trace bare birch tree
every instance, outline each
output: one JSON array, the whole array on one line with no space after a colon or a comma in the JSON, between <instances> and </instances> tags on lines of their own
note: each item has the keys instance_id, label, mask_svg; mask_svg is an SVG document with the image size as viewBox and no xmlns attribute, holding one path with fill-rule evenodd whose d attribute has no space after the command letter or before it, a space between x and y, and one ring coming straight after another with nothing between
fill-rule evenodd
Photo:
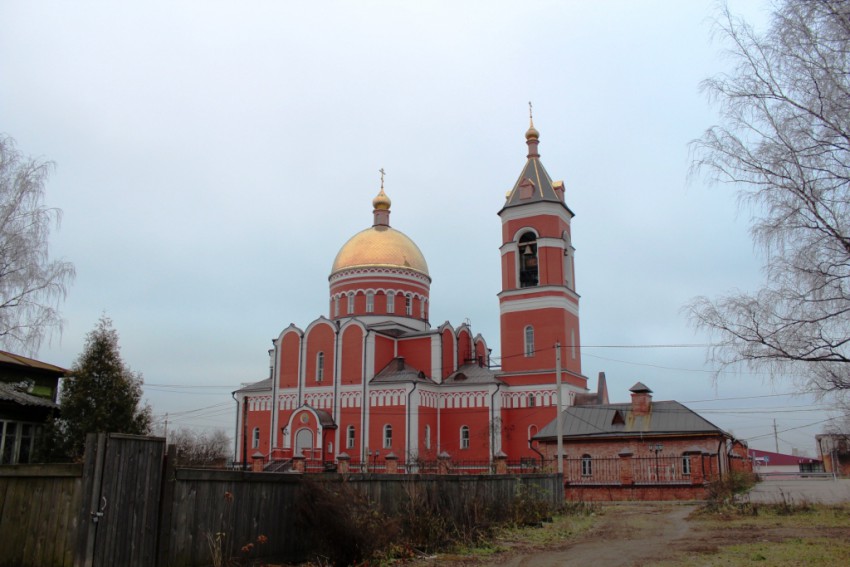
<instances>
[{"instance_id":1,"label":"bare birch tree","mask_svg":"<svg viewBox=\"0 0 850 567\"><path fill-rule=\"evenodd\" d=\"M744 362L752 368L800 377L808 390L837 393L850 389L850 138L850 3L846 0L783 0L776 5L768 31L761 34L724 8L718 26L721 35L730 42L733 71L706 80L702 86L719 108L722 123L707 130L692 146L694 171L740 188L740 201L753 212L751 232L755 242L765 253L765 285L755 293L735 293L713 300L698 296L687 308L696 327L711 331L717 342L712 356L723 365Z\"/></svg>"},{"instance_id":2,"label":"bare birch tree","mask_svg":"<svg viewBox=\"0 0 850 567\"><path fill-rule=\"evenodd\" d=\"M47 331L61 327L62 320L58 310L59 304L66 296L67 288L74 278L75 270L71 262L49 259L48 242L51 227L60 220L60 211L44 205L45 182L52 166L50 162L31 159L21 155L11 138L0 135L0 341L6 348L19 349L31 354L36 352Z\"/></svg>"}]
</instances>

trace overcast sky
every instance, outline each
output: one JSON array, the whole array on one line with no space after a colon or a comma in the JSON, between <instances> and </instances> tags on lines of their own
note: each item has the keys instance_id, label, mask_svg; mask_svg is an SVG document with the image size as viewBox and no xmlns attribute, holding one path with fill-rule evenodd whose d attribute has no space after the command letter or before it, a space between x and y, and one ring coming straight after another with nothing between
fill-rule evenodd
<instances>
[{"instance_id":1,"label":"overcast sky","mask_svg":"<svg viewBox=\"0 0 850 567\"><path fill-rule=\"evenodd\" d=\"M267 378L269 341L291 322L303 328L328 309L328 276L335 253L352 234L372 224L371 201L379 189L379 168L386 168L386 190L393 202L391 224L418 243L431 268L431 325L469 320L499 355L498 314L500 222L496 214L525 163L529 100L533 102L542 159L552 178L565 180L567 202L572 211L585 372L595 389L597 372L606 371L612 401L628 401L628 388L642 380L659 400L677 399L757 448L774 450L774 418L781 452L815 452L814 438L829 415L809 397L793 397L791 380L775 383L749 372L727 373L715 381L703 346L709 339L689 328L681 307L693 296L755 289L760 283L760 259L748 236L749 212L737 209L735 189L688 178L688 143L717 121L716 110L699 90L700 81L725 69L721 43L712 40L713 1L390 2L42 2L0 1L0 131L17 139L19 150L57 163L47 189L48 204L63 210L63 223L51 236L51 254L74 262L78 274L63 308L65 331L40 350L39 359L70 368L102 312L111 317L120 335L124 361L145 378L145 395L161 423L168 412L170 426L234 429L235 403L229 394L243 383ZM735 0L730 6L761 27L767 22L767 2Z\"/></svg>"}]
</instances>

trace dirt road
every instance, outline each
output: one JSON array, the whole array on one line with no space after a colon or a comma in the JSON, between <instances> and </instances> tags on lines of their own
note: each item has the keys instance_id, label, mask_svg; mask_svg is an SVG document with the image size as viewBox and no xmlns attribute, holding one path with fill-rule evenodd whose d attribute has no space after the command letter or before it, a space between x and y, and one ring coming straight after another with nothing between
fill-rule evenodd
<instances>
[{"instance_id":1,"label":"dirt road","mask_svg":"<svg viewBox=\"0 0 850 567\"><path fill-rule=\"evenodd\" d=\"M607 509L598 527L579 539L557 549L537 550L528 550L491 564L509 567L529 567L582 566L593 565L609 567L626 567L669 558L679 549L685 546L690 528L687 518L695 509L696 505L641 503L617 505Z\"/></svg>"}]
</instances>

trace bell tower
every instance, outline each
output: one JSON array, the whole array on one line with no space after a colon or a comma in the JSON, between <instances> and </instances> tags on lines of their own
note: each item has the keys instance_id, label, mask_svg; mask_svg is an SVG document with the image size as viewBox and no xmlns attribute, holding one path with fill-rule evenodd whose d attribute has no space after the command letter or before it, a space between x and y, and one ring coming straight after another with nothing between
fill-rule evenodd
<instances>
[{"instance_id":1,"label":"bell tower","mask_svg":"<svg viewBox=\"0 0 850 567\"><path fill-rule=\"evenodd\" d=\"M530 126L525 135L528 148L527 162L498 214L502 223L502 244L501 248L502 288L499 294L502 368L500 377L516 385L550 384L555 382L556 359L554 345L559 342L562 346L561 357L562 381L586 389L587 381L581 372L581 359L579 325L579 296L575 291L574 256L570 224L574 214L565 202L565 190L563 181L553 182L540 160L539 135L530 116Z\"/></svg>"}]
</instances>

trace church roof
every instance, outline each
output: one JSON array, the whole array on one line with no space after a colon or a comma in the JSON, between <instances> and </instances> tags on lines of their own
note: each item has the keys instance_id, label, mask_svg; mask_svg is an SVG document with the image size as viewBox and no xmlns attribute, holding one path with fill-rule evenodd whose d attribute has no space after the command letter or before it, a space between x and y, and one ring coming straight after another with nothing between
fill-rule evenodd
<instances>
[{"instance_id":1,"label":"church roof","mask_svg":"<svg viewBox=\"0 0 850 567\"><path fill-rule=\"evenodd\" d=\"M483 384L501 383L502 381L497 378L497 374L487 367L481 366L477 364L467 364L462 366L456 371L447 377L443 383L448 385Z\"/></svg>"},{"instance_id":2,"label":"church roof","mask_svg":"<svg viewBox=\"0 0 850 567\"><path fill-rule=\"evenodd\" d=\"M424 382L433 383L433 381L420 370L407 364L403 357L395 357L369 382L374 383L401 382Z\"/></svg>"},{"instance_id":3,"label":"church roof","mask_svg":"<svg viewBox=\"0 0 850 567\"><path fill-rule=\"evenodd\" d=\"M673 401L651 402L651 411L646 415L633 415L631 403L622 403L591 406L571 406L563 411L563 437L618 437L636 435L647 435L712 433L726 434L722 430L679 402ZM558 420L554 420L536 434L535 439L556 438Z\"/></svg>"},{"instance_id":4,"label":"church roof","mask_svg":"<svg viewBox=\"0 0 850 567\"><path fill-rule=\"evenodd\" d=\"M398 267L413 270L429 276L427 263L420 249L407 235L389 226L389 217L391 201L384 191L382 182L381 190L373 201L375 218L373 226L359 232L350 238L342 247L334 259L331 275L345 269L369 267Z\"/></svg>"},{"instance_id":5,"label":"church roof","mask_svg":"<svg viewBox=\"0 0 850 567\"><path fill-rule=\"evenodd\" d=\"M263 391L267 391L272 389L272 379L268 378L257 382L243 385L240 389L236 390L236 392L246 392Z\"/></svg>"},{"instance_id":6,"label":"church roof","mask_svg":"<svg viewBox=\"0 0 850 567\"><path fill-rule=\"evenodd\" d=\"M331 272L333 274L343 269L363 267L400 267L413 270L429 276L428 267L423 254L416 244L405 234L388 226L380 226L371 227L359 232L352 237L342 246L334 260Z\"/></svg>"},{"instance_id":7,"label":"church roof","mask_svg":"<svg viewBox=\"0 0 850 567\"><path fill-rule=\"evenodd\" d=\"M532 125L526 134L529 150L528 159L514 186L508 194L502 211L509 208L539 202L553 202L561 205L573 216L575 215L556 192L554 183L542 163L537 149L539 132ZM530 197L522 198L522 187L530 188Z\"/></svg>"}]
</instances>

